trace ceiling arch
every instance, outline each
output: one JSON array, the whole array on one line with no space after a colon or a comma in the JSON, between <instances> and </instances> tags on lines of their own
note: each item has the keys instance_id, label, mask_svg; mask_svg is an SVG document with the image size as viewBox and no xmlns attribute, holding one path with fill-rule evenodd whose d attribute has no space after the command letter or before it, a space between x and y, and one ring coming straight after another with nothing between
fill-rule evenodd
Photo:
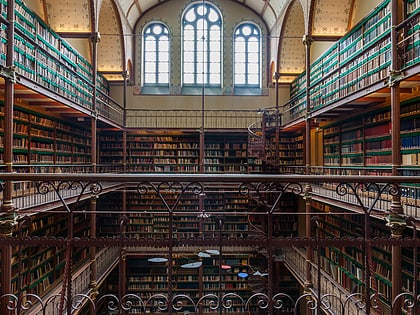
<instances>
[{"instance_id":1,"label":"ceiling arch","mask_svg":"<svg viewBox=\"0 0 420 315\"><path fill-rule=\"evenodd\" d=\"M125 67L125 58L123 37L120 19L116 8L112 0L103 0L99 12L99 17L98 30L101 37L98 47L98 70L103 73L104 73L108 80L121 80L121 74Z\"/></svg>"},{"instance_id":2,"label":"ceiling arch","mask_svg":"<svg viewBox=\"0 0 420 315\"><path fill-rule=\"evenodd\" d=\"M288 82L297 75L304 71L305 67L305 50L302 42L302 38L305 33L304 13L301 4L297 1L293 1L288 8L283 25L280 37L279 46L279 52L278 61L279 65L278 70L280 74L280 82Z\"/></svg>"},{"instance_id":3,"label":"ceiling arch","mask_svg":"<svg viewBox=\"0 0 420 315\"><path fill-rule=\"evenodd\" d=\"M44 0L25 0L52 28L63 36L72 39L72 45L77 38L76 49L82 52L87 52L91 51L89 38L96 30L94 23L98 23L97 29L101 35L101 41L98 48L98 64L99 70L109 73L108 79L121 80L121 76L112 76L113 72L123 71L129 60L135 60L133 53L133 31L141 16L154 7L172 0ZM260 15L266 24L275 44L270 44L270 61L279 62L280 71L287 73L293 73L301 71L304 65L302 61L303 53L302 37L306 29L310 30L317 40L333 40L339 38L349 29L352 19L352 9L356 0L216 0L220 1L232 1L242 4ZM87 60L92 60L91 56L86 56ZM280 42L280 34L284 37Z\"/></svg>"}]
</instances>

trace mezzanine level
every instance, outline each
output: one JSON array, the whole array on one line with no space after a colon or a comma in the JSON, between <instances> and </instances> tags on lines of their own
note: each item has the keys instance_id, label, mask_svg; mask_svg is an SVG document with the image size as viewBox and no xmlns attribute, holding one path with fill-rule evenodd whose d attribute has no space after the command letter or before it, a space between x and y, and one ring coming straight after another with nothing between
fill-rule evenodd
<instances>
[{"instance_id":1,"label":"mezzanine level","mask_svg":"<svg viewBox=\"0 0 420 315\"><path fill-rule=\"evenodd\" d=\"M401 196L400 184L408 182L414 185L420 182L418 176L406 176L262 175L136 174L2 173L0 177L5 183L3 193L11 187L8 182L34 182L32 195L56 196L63 207L50 211L56 218L42 217L45 213L16 208L2 214L2 227L8 227L11 234L2 236L2 262L7 247L22 249L13 252L13 277L9 280L23 289L16 291L5 291L4 273L2 273L3 291L0 303L14 313L31 314L34 309L46 312L51 307L59 314L78 312L88 309L95 315L101 310L131 314L160 312L174 314L187 311L199 314L232 312L236 314L286 312L299 315L304 308L310 313L363 314L414 314L418 312L419 262L417 250L420 245L416 231L419 218L392 211L398 208L388 207L380 214L375 208L382 199L398 200ZM192 259L205 248L217 248L219 255L214 260L214 264L202 267L220 270L225 258L244 254L264 257L266 263L261 270L268 274L261 278L250 277L246 280L236 278L234 270L207 275L203 279L210 289L195 289L193 294L180 285L178 255L188 255ZM151 289L149 279L132 292L125 289L127 284L120 274L102 290L100 286L105 279L98 278L96 260L88 259L96 247L112 249L114 259L121 267L129 254L147 258L163 256L165 276L159 283L159 290ZM112 185L128 198L130 194L134 201L161 202L161 208L126 207L123 203L110 212L99 202L109 194L105 190ZM203 196L211 196L219 185L223 185L223 193L246 197L247 207L232 208L226 203L216 205L200 201ZM91 224L86 233L77 234L84 220L94 221L102 215L111 215L116 217L113 234L97 234ZM346 201L356 200L356 204L348 208L339 208L326 203L320 206L317 186L332 187L330 195L347 196ZM296 281L288 276L276 275L276 264L284 262L293 272L297 279L306 289L303 294L291 294L288 287L277 287L280 283L296 286ZM77 263L84 261L93 276L84 274L84 285L75 285L72 281L81 270ZM182 217L203 223L203 228L183 233L180 228L187 223ZM292 215L297 224L296 235L282 235ZM244 296L237 290L259 280L260 292L250 290ZM143 228L150 225L150 218L167 217L154 223L153 228L160 228L167 222L163 231L157 233ZM73 227L54 233L48 226L51 220L58 220L59 226ZM292 209L288 203L291 194L305 196ZM40 286L60 288L53 296L45 295L44 290L35 289ZM52 270L62 270L51 283L39 274L50 274ZM402 278L400 283L393 272L395 262L402 260L402 266L398 272ZM49 261L53 247L61 261L59 265ZM78 203L85 197L89 200L86 207L79 207ZM397 260L395 250L401 250L402 255ZM391 289L401 283L397 294ZM240 270L248 266L241 263L236 267ZM45 255L36 253L42 248L46 249ZM243 224L244 216L251 225ZM234 228L232 222L242 222ZM104 203L110 203L113 199L107 198ZM2 272L8 269L3 262ZM397 230L403 231L401 235L396 235ZM91 209L92 202L98 206Z\"/></svg>"}]
</instances>

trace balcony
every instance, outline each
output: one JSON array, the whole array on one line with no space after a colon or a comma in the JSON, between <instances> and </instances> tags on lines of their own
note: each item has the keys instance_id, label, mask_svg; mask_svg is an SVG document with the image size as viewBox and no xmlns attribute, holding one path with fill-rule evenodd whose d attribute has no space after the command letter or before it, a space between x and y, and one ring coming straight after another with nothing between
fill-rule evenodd
<instances>
[{"instance_id":1,"label":"balcony","mask_svg":"<svg viewBox=\"0 0 420 315\"><path fill-rule=\"evenodd\" d=\"M404 176L246 175L216 175L98 174L33 173L29 174L2 173L3 188L2 241L2 262L11 256L11 263L2 263L2 295L0 299L2 314L33 314L54 312L58 314L83 312L115 314L174 313L297 314L304 310L309 314L417 314L419 310L419 242L416 228L419 216L408 216L400 183L420 184L420 177ZM130 268L143 268L129 263L128 268L114 268L124 265L126 260L144 261L154 257L164 257L157 265L147 262L147 270L158 279L133 286ZM33 189L26 194L9 194L8 189L21 187L17 183L31 183ZM113 212L106 205L112 203L111 191L125 197L126 204L120 202ZM10 208L9 195L16 196L12 198L12 205L25 204L25 198L43 206ZM201 262L198 269L182 269L179 264L194 259ZM152 229L162 229L157 232L149 228L151 219L156 220ZM222 205L209 196L221 196ZM287 274L282 274L282 265L287 268ZM142 208L153 203L154 207Z\"/></svg>"}]
</instances>

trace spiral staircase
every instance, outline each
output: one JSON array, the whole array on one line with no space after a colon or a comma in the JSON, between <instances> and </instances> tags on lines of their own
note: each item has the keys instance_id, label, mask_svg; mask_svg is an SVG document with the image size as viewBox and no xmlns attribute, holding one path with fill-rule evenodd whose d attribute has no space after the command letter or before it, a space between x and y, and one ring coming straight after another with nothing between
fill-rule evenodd
<instances>
[{"instance_id":1,"label":"spiral staircase","mask_svg":"<svg viewBox=\"0 0 420 315\"><path fill-rule=\"evenodd\" d=\"M274 114L269 114L264 111L262 120L255 122L248 126L248 157L251 159L258 160L263 166L262 173L272 173L279 168L276 161L276 154L279 154L276 150L275 133L275 128L268 122L276 120L269 119Z\"/></svg>"}]
</instances>

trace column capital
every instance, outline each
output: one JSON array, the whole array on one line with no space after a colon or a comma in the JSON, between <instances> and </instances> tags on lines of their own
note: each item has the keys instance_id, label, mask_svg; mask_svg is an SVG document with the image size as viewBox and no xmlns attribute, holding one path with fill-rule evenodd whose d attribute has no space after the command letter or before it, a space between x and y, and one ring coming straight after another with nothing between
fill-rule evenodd
<instances>
[{"instance_id":1,"label":"column capital","mask_svg":"<svg viewBox=\"0 0 420 315\"><path fill-rule=\"evenodd\" d=\"M6 213L1 215L0 216L0 236L11 236L16 227L17 223L15 219L15 215L14 213L10 214L11 213Z\"/></svg>"},{"instance_id":2,"label":"column capital","mask_svg":"<svg viewBox=\"0 0 420 315\"><path fill-rule=\"evenodd\" d=\"M389 227L391 232L391 236L397 238L401 238L403 235L404 229L405 229L407 225L406 221L403 216L399 214L394 212L390 212L388 216L386 218L387 224L385 225Z\"/></svg>"},{"instance_id":3,"label":"column capital","mask_svg":"<svg viewBox=\"0 0 420 315\"><path fill-rule=\"evenodd\" d=\"M95 32L90 36L90 40L94 43L99 43L101 38L101 36L99 32Z\"/></svg>"},{"instance_id":4,"label":"column capital","mask_svg":"<svg viewBox=\"0 0 420 315\"><path fill-rule=\"evenodd\" d=\"M311 45L313 41L312 37L307 34L305 34L304 36L303 34L302 42L305 46L309 46Z\"/></svg>"}]
</instances>

